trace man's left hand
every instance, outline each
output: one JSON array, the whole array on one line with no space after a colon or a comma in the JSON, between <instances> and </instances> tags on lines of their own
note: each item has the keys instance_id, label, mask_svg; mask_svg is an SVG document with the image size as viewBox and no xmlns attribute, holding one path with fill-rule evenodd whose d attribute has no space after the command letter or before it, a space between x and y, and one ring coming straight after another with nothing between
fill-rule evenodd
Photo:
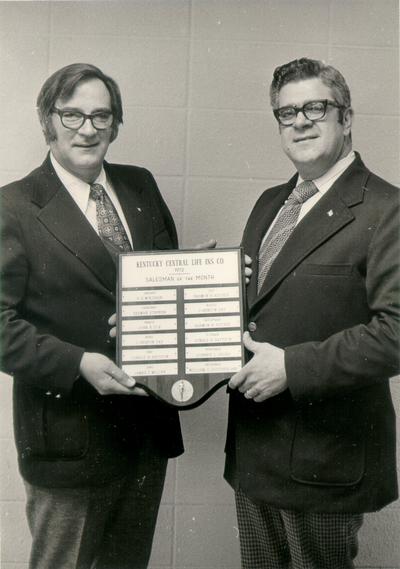
<instances>
[{"instance_id":1,"label":"man's left hand","mask_svg":"<svg viewBox=\"0 0 400 569\"><path fill-rule=\"evenodd\" d=\"M246 348L254 354L252 359L238 372L231 378L228 385L232 389L238 389L247 399L251 399L256 402L261 402L282 392L287 388L287 381L284 360L284 350L268 343L253 341L248 332L244 332L243 341Z\"/></svg>"},{"instance_id":2,"label":"man's left hand","mask_svg":"<svg viewBox=\"0 0 400 569\"><path fill-rule=\"evenodd\" d=\"M245 258L245 281L247 285L250 281L250 278L252 274L251 263L252 265L252 260L246 253Z\"/></svg>"}]
</instances>

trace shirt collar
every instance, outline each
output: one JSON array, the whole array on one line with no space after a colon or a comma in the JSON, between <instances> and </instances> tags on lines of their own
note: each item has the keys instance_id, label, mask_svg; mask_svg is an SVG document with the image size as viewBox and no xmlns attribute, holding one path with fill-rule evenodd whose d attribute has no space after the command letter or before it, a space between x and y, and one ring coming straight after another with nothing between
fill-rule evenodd
<instances>
[{"instance_id":1,"label":"shirt collar","mask_svg":"<svg viewBox=\"0 0 400 569\"><path fill-rule=\"evenodd\" d=\"M355 151L350 151L346 156L338 161L326 172L321 176L313 181L320 193L324 193L331 187L336 180L347 168L351 164L355 158ZM299 174L296 186L299 185L303 180Z\"/></svg>"},{"instance_id":2,"label":"shirt collar","mask_svg":"<svg viewBox=\"0 0 400 569\"><path fill-rule=\"evenodd\" d=\"M57 161L52 153L50 153L50 158L57 175L67 190L71 195L80 208L84 211L87 207L90 193L90 185L68 171ZM105 189L107 188L107 182L106 175L103 165L101 170L94 183L102 184Z\"/></svg>"}]
</instances>

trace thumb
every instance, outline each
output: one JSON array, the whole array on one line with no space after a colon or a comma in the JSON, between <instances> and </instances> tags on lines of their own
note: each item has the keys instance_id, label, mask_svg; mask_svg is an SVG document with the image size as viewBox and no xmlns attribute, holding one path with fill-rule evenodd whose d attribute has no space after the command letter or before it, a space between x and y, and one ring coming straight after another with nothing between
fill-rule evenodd
<instances>
[{"instance_id":1,"label":"thumb","mask_svg":"<svg viewBox=\"0 0 400 569\"><path fill-rule=\"evenodd\" d=\"M259 344L259 342L254 341L251 337L248 331L245 331L243 335L243 342L246 349L254 353L256 352Z\"/></svg>"},{"instance_id":2,"label":"thumb","mask_svg":"<svg viewBox=\"0 0 400 569\"><path fill-rule=\"evenodd\" d=\"M199 250L206 249L213 249L216 247L217 243L218 242L214 239L209 239L208 241L200 243L193 247L193 249Z\"/></svg>"}]
</instances>

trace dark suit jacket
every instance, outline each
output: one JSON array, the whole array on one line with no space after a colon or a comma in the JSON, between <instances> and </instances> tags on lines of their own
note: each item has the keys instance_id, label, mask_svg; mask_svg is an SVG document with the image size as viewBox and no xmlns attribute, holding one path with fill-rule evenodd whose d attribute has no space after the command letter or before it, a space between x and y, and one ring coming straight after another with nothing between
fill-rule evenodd
<instances>
[{"instance_id":1,"label":"dark suit jacket","mask_svg":"<svg viewBox=\"0 0 400 569\"><path fill-rule=\"evenodd\" d=\"M109 339L108 317L115 311L116 267L110 255L57 176L48 157L42 165L23 179L4 187L1 192L2 238L1 344L3 357L2 370L14 376L14 422L20 469L24 478L32 483L50 487L99 485L123 474L130 461L134 460L145 431L157 439L161 455L175 456L183 452L178 413L151 398L132 396L100 396L79 374L79 363L84 351L99 352L115 360L115 343ZM177 248L176 230L169 211L150 172L140 167L105 164L105 168L119 199L131 231L135 250L145 250Z\"/></svg>"},{"instance_id":2,"label":"dark suit jacket","mask_svg":"<svg viewBox=\"0 0 400 569\"><path fill-rule=\"evenodd\" d=\"M370 172L357 154L356 159L295 229L274 263L258 297L256 293L256 274L248 287L248 316L253 339L284 348L288 387L286 391L262 403L249 402L238 392L231 393L227 446L226 477L235 488L239 484L252 499L295 510L365 512L379 509L397 497L395 442L395 416L387 378L399 372L399 190ZM296 176L287 184L275 187L263 193L253 209L244 232L243 247L256 266L259 247L263 235L296 183Z\"/></svg>"}]
</instances>

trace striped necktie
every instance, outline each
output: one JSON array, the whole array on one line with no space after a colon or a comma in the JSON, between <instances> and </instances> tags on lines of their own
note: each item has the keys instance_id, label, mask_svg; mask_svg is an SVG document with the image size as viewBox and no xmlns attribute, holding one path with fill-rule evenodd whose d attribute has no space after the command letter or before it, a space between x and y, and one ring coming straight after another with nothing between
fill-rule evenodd
<instances>
[{"instance_id":1,"label":"striped necktie","mask_svg":"<svg viewBox=\"0 0 400 569\"><path fill-rule=\"evenodd\" d=\"M319 191L312 180L306 180L297 186L292 192L282 208L271 230L261 245L259 252L257 292L259 292L270 269L275 259L291 234L296 225L300 212L302 204Z\"/></svg>"}]
</instances>

